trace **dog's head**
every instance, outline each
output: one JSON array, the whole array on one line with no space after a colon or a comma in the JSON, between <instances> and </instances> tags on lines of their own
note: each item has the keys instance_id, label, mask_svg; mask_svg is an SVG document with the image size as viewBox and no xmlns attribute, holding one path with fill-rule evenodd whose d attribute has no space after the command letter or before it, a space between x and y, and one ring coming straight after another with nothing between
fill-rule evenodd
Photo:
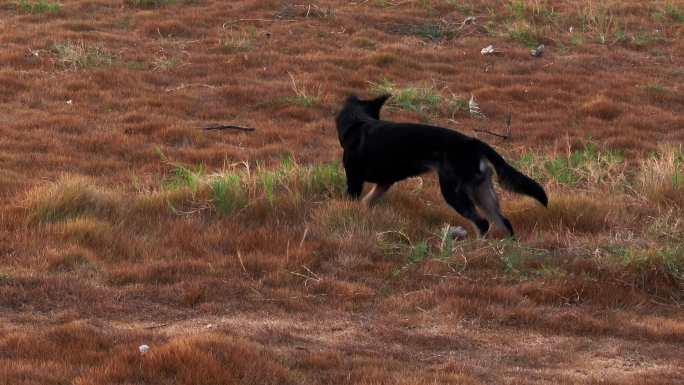
<instances>
[{"instance_id":1,"label":"dog's head","mask_svg":"<svg viewBox=\"0 0 684 385\"><path fill-rule=\"evenodd\" d=\"M344 108L349 108L362 113L368 117L375 119L379 119L380 111L385 102L392 96L389 94L385 94L372 99L365 100L359 99L356 95L352 95L347 98Z\"/></svg>"},{"instance_id":2,"label":"dog's head","mask_svg":"<svg viewBox=\"0 0 684 385\"><path fill-rule=\"evenodd\" d=\"M384 104L392 95L386 94L372 99L364 100L360 99L355 95L350 95L346 100L336 119L338 131L341 129L345 129L352 125L356 124L369 118L374 119L379 119L380 110Z\"/></svg>"},{"instance_id":3,"label":"dog's head","mask_svg":"<svg viewBox=\"0 0 684 385\"><path fill-rule=\"evenodd\" d=\"M348 141L350 132L357 132L353 129L370 119L378 120L381 109L383 105L392 95L383 95L373 99L365 100L360 99L355 95L351 95L346 100L340 112L337 114L336 121L337 130L340 143L344 145L345 141Z\"/></svg>"}]
</instances>

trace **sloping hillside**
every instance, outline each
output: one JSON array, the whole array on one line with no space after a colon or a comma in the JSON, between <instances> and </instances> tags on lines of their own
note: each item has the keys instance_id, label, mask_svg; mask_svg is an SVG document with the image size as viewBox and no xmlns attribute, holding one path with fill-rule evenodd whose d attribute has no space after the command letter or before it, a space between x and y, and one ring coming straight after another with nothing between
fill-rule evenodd
<instances>
[{"instance_id":1,"label":"sloping hillside","mask_svg":"<svg viewBox=\"0 0 684 385\"><path fill-rule=\"evenodd\" d=\"M396 0L338 1L98 0L10 0L0 6L0 384L615 384L684 384L684 152L684 1L513 0L509 1ZM444 204L433 174L399 183L371 210L344 197L345 179L333 117L347 94L373 95L393 93L383 118L443 125L487 141L520 169L543 184L551 198L548 210L527 198L502 192L503 206L519 239L450 240L449 226L469 226ZM211 124L232 124L256 130L205 131ZM486 118L471 117L468 102L473 96ZM529 52L541 44L546 48L539 58ZM480 51L491 44L496 52L485 56Z\"/></svg>"}]
</instances>

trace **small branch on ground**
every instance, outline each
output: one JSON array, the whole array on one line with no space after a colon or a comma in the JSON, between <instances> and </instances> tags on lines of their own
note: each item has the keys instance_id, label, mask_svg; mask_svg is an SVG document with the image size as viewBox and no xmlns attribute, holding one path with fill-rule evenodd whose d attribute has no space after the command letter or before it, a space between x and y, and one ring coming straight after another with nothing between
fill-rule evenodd
<instances>
[{"instance_id":1,"label":"small branch on ground","mask_svg":"<svg viewBox=\"0 0 684 385\"><path fill-rule=\"evenodd\" d=\"M179 86L174 88L168 88L164 91L168 92L172 92L184 89L190 87L203 87L213 89L217 88L216 87L211 85L205 84L183 84Z\"/></svg>"},{"instance_id":2,"label":"small branch on ground","mask_svg":"<svg viewBox=\"0 0 684 385\"><path fill-rule=\"evenodd\" d=\"M159 324L151 325L143 327L143 329L152 329L161 328L169 325L171 323L161 323L163 324Z\"/></svg>"},{"instance_id":3,"label":"small branch on ground","mask_svg":"<svg viewBox=\"0 0 684 385\"><path fill-rule=\"evenodd\" d=\"M476 132L485 133L494 136L504 139L509 139L510 137L510 135L504 135L496 133L483 129L475 128L474 131Z\"/></svg>"},{"instance_id":4,"label":"small branch on ground","mask_svg":"<svg viewBox=\"0 0 684 385\"><path fill-rule=\"evenodd\" d=\"M474 131L477 132L484 133L504 139L508 139L512 137L511 122L512 118L512 114L511 112L507 115L506 124L506 134L500 134L483 129L479 128L475 128Z\"/></svg>"},{"instance_id":5,"label":"small branch on ground","mask_svg":"<svg viewBox=\"0 0 684 385\"><path fill-rule=\"evenodd\" d=\"M219 130L230 129L242 131L251 132L256 130L255 128L239 126L235 125L211 125L213 126L202 127L203 129L208 130Z\"/></svg>"}]
</instances>

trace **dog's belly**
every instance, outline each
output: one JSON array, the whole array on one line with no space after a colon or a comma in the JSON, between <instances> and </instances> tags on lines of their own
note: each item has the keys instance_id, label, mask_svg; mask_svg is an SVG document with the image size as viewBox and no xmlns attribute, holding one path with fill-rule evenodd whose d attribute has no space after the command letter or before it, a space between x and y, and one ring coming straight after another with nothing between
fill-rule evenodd
<instances>
[{"instance_id":1,"label":"dog's belly","mask_svg":"<svg viewBox=\"0 0 684 385\"><path fill-rule=\"evenodd\" d=\"M422 174L429 171L435 167L431 162L397 162L390 164L378 164L372 165L366 169L366 174L364 179L369 182L376 183L389 184L397 182L404 179Z\"/></svg>"}]
</instances>

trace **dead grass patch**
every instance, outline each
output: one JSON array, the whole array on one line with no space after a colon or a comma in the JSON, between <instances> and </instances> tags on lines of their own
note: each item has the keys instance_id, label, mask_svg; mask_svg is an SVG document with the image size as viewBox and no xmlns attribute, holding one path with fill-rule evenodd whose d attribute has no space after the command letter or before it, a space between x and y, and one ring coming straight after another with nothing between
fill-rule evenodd
<instances>
[{"instance_id":1,"label":"dead grass patch","mask_svg":"<svg viewBox=\"0 0 684 385\"><path fill-rule=\"evenodd\" d=\"M179 21L147 21L139 26L143 33L150 37L163 38L185 38L192 37L195 32L185 24Z\"/></svg>"},{"instance_id":2,"label":"dead grass patch","mask_svg":"<svg viewBox=\"0 0 684 385\"><path fill-rule=\"evenodd\" d=\"M95 257L91 251L85 248L78 246L69 246L60 251L48 254L47 261L48 270L55 272L64 272L75 271L83 268L86 269L93 267L95 261Z\"/></svg>"},{"instance_id":3,"label":"dead grass patch","mask_svg":"<svg viewBox=\"0 0 684 385\"><path fill-rule=\"evenodd\" d=\"M538 226L560 232L570 231L577 233L594 233L603 231L615 225L615 220L619 215L617 199L602 199L592 195L573 193L569 194L552 195L549 200L549 208L542 210L527 211L524 216L520 217L516 214L511 215L515 223L523 222L535 217ZM527 229L535 226L526 225Z\"/></svg>"},{"instance_id":4,"label":"dead grass patch","mask_svg":"<svg viewBox=\"0 0 684 385\"><path fill-rule=\"evenodd\" d=\"M64 174L55 183L40 185L27 192L24 204L28 211L27 217L31 223L52 223L85 215L90 215L100 218L109 218L119 209L121 203L116 195L108 190L95 187L94 182L88 178Z\"/></svg>"},{"instance_id":5,"label":"dead grass patch","mask_svg":"<svg viewBox=\"0 0 684 385\"><path fill-rule=\"evenodd\" d=\"M107 66L113 63L113 56L106 51L99 45L91 44L81 41L75 42L67 41L65 42L57 43L53 45L52 50L57 57L57 62L64 68L73 70L87 68Z\"/></svg>"},{"instance_id":6,"label":"dead grass patch","mask_svg":"<svg viewBox=\"0 0 684 385\"><path fill-rule=\"evenodd\" d=\"M252 49L255 43L257 31L256 28L251 28L246 31L231 30L223 34L219 41L219 47L223 52L232 54L248 52Z\"/></svg>"},{"instance_id":7,"label":"dead grass patch","mask_svg":"<svg viewBox=\"0 0 684 385\"><path fill-rule=\"evenodd\" d=\"M674 382L682 352L681 241L683 232L679 149L660 149L658 143L682 143L679 5L638 1L541 1L473 2L395 1L315 2L183 0L65 1L56 13L22 12L18 0L1 3L0 74L0 196L0 296L0 384L117 383L507 383L588 383L609 377L613 383ZM396 103L382 115L397 121L430 121L471 135L474 127L502 133L509 110L513 113L510 140L480 136L548 189L552 207L546 210L526 198L502 193L504 212L511 217L519 240L449 240L443 237L444 224L470 226L444 203L433 175L397 184L372 210L348 200L333 116L348 93L394 92ZM256 127L255 132L205 131L199 128L216 122ZM472 93L489 119L471 120L466 105ZM547 46L542 57L532 57L527 46L541 42ZM492 43L502 54L483 57L480 50ZM152 347L146 356L136 350L144 342ZM93 323L71 324L71 320L88 318ZM165 158L153 150L162 145Z\"/></svg>"},{"instance_id":8,"label":"dead grass patch","mask_svg":"<svg viewBox=\"0 0 684 385\"><path fill-rule=\"evenodd\" d=\"M137 382L154 383L171 381L177 384L193 385L227 383L260 384L295 384L294 376L280 363L274 355L267 352L262 347L241 339L215 335L202 337L174 339L165 344L151 346L150 351L144 355L140 354L135 346L128 345L126 350L117 349L111 358L100 367L83 374L74 382L79 385L94 384L119 384Z\"/></svg>"},{"instance_id":9,"label":"dead grass patch","mask_svg":"<svg viewBox=\"0 0 684 385\"><path fill-rule=\"evenodd\" d=\"M19 78L17 77L15 73L7 71L0 72L0 100L7 102L13 100L15 96L22 92L27 90L28 88L27 84Z\"/></svg>"},{"instance_id":10,"label":"dead grass patch","mask_svg":"<svg viewBox=\"0 0 684 385\"><path fill-rule=\"evenodd\" d=\"M665 145L660 147L659 151L640 161L640 171L637 177L637 188L651 200L658 203L670 204L674 203L680 208L684 207L684 155L680 146Z\"/></svg>"},{"instance_id":11,"label":"dead grass patch","mask_svg":"<svg viewBox=\"0 0 684 385\"><path fill-rule=\"evenodd\" d=\"M387 67L398 62L401 59L396 54L389 52L380 52L373 55L368 58L369 62L375 65L382 67Z\"/></svg>"},{"instance_id":12,"label":"dead grass patch","mask_svg":"<svg viewBox=\"0 0 684 385\"><path fill-rule=\"evenodd\" d=\"M103 243L107 244L111 243L112 238L108 235L113 233L113 227L107 222L91 218L70 218L60 223L58 230L59 234L66 239L84 243L86 244L90 243L96 245Z\"/></svg>"},{"instance_id":13,"label":"dead grass patch","mask_svg":"<svg viewBox=\"0 0 684 385\"><path fill-rule=\"evenodd\" d=\"M588 115L596 117L600 119L609 121L617 118L622 114L622 110L619 105L608 99L604 97L598 97L589 101L582 106L582 111Z\"/></svg>"},{"instance_id":14,"label":"dead grass patch","mask_svg":"<svg viewBox=\"0 0 684 385\"><path fill-rule=\"evenodd\" d=\"M669 86L658 83L653 83L644 87L644 92L647 99L654 104L661 106L674 106L684 104L684 94L680 91L676 90Z\"/></svg>"}]
</instances>

